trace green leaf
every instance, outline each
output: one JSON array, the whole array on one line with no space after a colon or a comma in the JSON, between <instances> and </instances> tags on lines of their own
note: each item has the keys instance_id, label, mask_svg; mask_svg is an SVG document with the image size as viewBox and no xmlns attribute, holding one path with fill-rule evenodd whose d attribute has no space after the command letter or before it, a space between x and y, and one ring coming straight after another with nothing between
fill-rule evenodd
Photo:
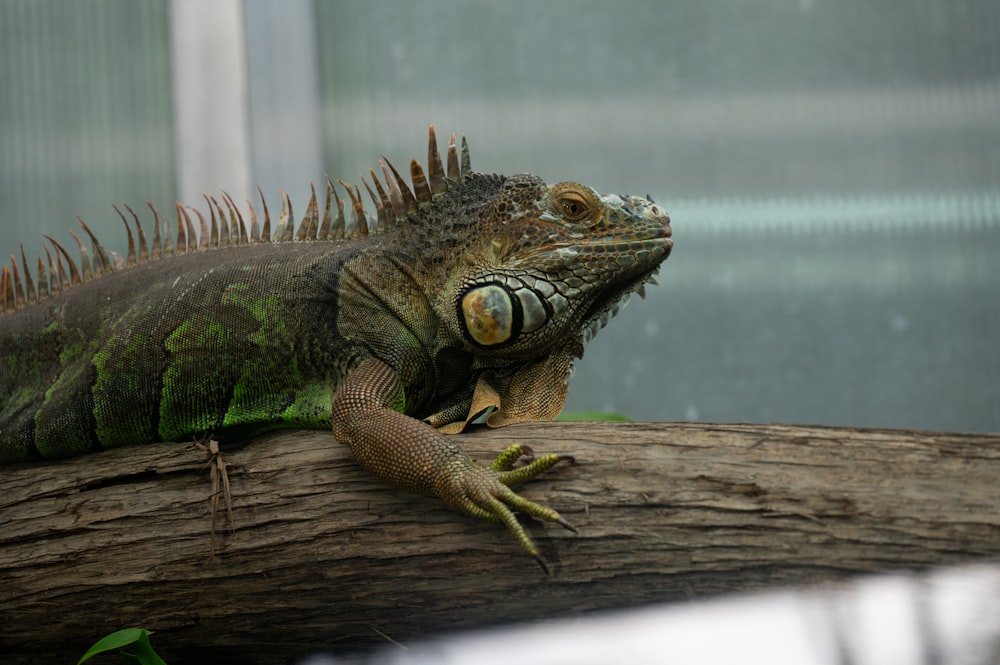
<instances>
[{"instance_id":1,"label":"green leaf","mask_svg":"<svg viewBox=\"0 0 1000 665\"><path fill-rule=\"evenodd\" d=\"M143 631L143 634L136 643L136 651L135 655L141 665L167 665L153 649L149 641L148 637L151 633L148 631Z\"/></svg>"},{"instance_id":2,"label":"green leaf","mask_svg":"<svg viewBox=\"0 0 1000 665\"><path fill-rule=\"evenodd\" d=\"M78 661L77 665L80 665L96 655L106 652L123 648L137 642L145 631L138 628L127 628L112 633L100 639L92 646L87 651Z\"/></svg>"},{"instance_id":3,"label":"green leaf","mask_svg":"<svg viewBox=\"0 0 1000 665\"><path fill-rule=\"evenodd\" d=\"M127 628L112 633L97 641L80 659L76 665L80 665L98 654L121 649L134 644L136 648L136 654L122 654L128 662L134 662L143 665L167 665L153 650L148 638L152 633L144 629L136 628Z\"/></svg>"}]
</instances>

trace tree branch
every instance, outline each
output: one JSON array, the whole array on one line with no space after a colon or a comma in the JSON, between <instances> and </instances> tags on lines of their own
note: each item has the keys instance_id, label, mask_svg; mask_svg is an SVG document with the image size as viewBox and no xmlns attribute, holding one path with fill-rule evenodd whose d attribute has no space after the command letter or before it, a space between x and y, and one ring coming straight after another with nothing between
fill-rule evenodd
<instances>
[{"instance_id":1,"label":"tree branch","mask_svg":"<svg viewBox=\"0 0 1000 665\"><path fill-rule=\"evenodd\" d=\"M362 648L391 638L402 641L455 629L784 585L810 584L872 571L907 570L1000 556L1000 436L782 426L673 424L546 423L472 432L459 440L473 456L486 462L511 442L527 443L537 451L574 454L578 464L555 469L520 489L525 496L554 508L581 530L577 537L554 525L529 526L554 574L547 579L504 528L455 515L436 499L402 493L367 476L328 432L285 432L225 451L235 525L220 514L213 555L209 459L204 448L179 443L138 446L59 462L5 467L0 476L0 651L13 655L5 662L27 662L41 654L78 658L95 639L118 628L138 625L158 632L153 642L169 662L227 659L270 663L318 649Z\"/></svg>"}]
</instances>

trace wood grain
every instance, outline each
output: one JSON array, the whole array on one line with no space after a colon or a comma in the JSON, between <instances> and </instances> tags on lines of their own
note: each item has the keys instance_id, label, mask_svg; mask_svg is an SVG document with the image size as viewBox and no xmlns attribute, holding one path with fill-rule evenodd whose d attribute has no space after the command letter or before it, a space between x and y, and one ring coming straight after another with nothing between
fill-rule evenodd
<instances>
[{"instance_id":1,"label":"wood grain","mask_svg":"<svg viewBox=\"0 0 1000 665\"><path fill-rule=\"evenodd\" d=\"M285 432L225 450L232 490L235 532L221 515L213 553L210 506L211 485L205 452L193 445L159 444L112 451L54 463L0 468L0 650L9 662L32 662L42 654L75 661L94 640L120 627L139 626L158 631L153 643L169 662L277 662L318 649L359 649L391 639L402 641L459 629L779 586L812 584L866 572L910 570L1000 557L1000 435L964 434L791 426L615 423L524 424L460 435L466 450L484 462L511 442L526 443L538 451L575 454L578 464L557 468L521 488L523 495L557 509L581 530L577 536L554 525L531 524L530 529L554 573L548 579L503 528L453 514L436 499L403 493L370 478L354 464L347 450L327 432Z\"/></svg>"}]
</instances>

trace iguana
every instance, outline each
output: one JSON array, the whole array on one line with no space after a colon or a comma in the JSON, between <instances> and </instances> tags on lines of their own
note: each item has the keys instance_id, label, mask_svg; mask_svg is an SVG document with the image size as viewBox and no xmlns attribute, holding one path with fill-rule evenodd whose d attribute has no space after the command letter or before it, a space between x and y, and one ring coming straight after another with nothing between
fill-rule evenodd
<instances>
[{"instance_id":1,"label":"iguana","mask_svg":"<svg viewBox=\"0 0 1000 665\"><path fill-rule=\"evenodd\" d=\"M574 181L548 185L534 175L503 176L472 172L465 138L460 153L453 133L443 162L431 126L426 171L415 159L410 165L412 188L386 159L363 183L376 208L374 218L364 209L359 188L340 181L352 210L346 220L343 201L328 178L322 220L315 191L297 228L287 195L272 239L269 214L261 192L263 224L248 201L248 224L230 197L206 197L209 217L177 203L176 244L155 207L152 242L148 242L135 212L126 206L136 232L116 205L129 236L127 258L106 250L80 219L91 250L71 231L80 251L79 267L64 246L50 237L33 275L22 247L0 279L0 463L52 459L144 442L245 439L279 428L330 428L366 470L404 489L439 496L454 510L507 526L526 553L545 564L511 509L573 529L557 512L519 496L507 487L530 479L569 456L550 454L535 458L527 446L510 446L489 467L478 464L448 437L486 412L488 426L555 418L564 404L571 367L587 340L615 314L633 292L644 297L644 286L671 252L669 215L648 197L604 195Z\"/></svg>"}]
</instances>

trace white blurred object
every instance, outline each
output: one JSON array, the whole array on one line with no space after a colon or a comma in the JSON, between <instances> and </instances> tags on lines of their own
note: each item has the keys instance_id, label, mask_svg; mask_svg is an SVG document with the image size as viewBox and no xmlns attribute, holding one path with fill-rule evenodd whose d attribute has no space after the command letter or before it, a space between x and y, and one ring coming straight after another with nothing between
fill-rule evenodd
<instances>
[{"instance_id":1,"label":"white blurred object","mask_svg":"<svg viewBox=\"0 0 1000 665\"><path fill-rule=\"evenodd\" d=\"M314 656L301 665L345 665L364 662L397 665L451 664L504 665L636 665L655 662L682 665L993 665L1000 663L1000 566L976 566L940 570L918 575L897 575L867 578L835 586L656 606L640 609L594 614L583 618L546 621L519 627L477 632L393 648L365 656Z\"/></svg>"}]
</instances>

